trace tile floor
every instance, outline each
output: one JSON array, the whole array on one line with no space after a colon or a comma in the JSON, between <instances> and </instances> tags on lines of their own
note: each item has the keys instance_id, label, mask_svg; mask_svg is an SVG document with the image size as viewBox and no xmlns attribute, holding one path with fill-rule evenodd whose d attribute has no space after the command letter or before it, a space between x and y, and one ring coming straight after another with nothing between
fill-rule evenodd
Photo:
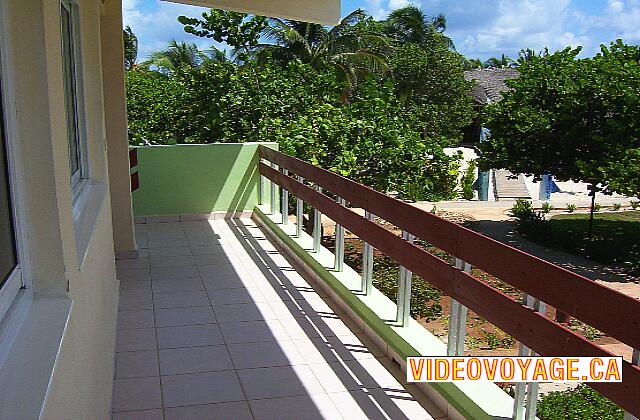
<instances>
[{"instance_id":1,"label":"tile floor","mask_svg":"<svg viewBox=\"0 0 640 420\"><path fill-rule=\"evenodd\" d=\"M295 271L250 219L157 223L136 225L141 257L117 262L121 291L117 336L115 380L113 395L113 419L235 419L430 419L445 416L411 385L403 383L393 364L373 347L359 328L346 320L329 300Z\"/></svg>"}]
</instances>

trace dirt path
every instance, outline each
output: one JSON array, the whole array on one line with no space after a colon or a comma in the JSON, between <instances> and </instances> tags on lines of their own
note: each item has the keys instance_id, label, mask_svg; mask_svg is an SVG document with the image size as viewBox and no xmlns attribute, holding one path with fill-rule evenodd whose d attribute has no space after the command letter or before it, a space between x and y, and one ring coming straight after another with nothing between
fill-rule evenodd
<instances>
[{"instance_id":1,"label":"dirt path","mask_svg":"<svg viewBox=\"0 0 640 420\"><path fill-rule=\"evenodd\" d=\"M443 210L460 213L470 216L477 221L473 224L472 228L477 231L492 238L562 267L640 300L640 278L628 274L616 267L603 265L578 256L530 242L518 234L516 223L508 214L509 207L494 205L485 207L477 206L466 206L462 202L459 208L450 204ZM415 203L418 207L430 210L434 204L428 203Z\"/></svg>"},{"instance_id":2,"label":"dirt path","mask_svg":"<svg viewBox=\"0 0 640 420\"><path fill-rule=\"evenodd\" d=\"M518 249L560 266L634 298L640 299L640 278L628 274L617 268L596 263L585 258L530 242L518 234L515 221L509 217L507 208L494 206L485 208L479 207L459 207L447 206L446 211L461 213L472 217L477 220L472 227L476 231ZM622 356L627 360L631 360L632 352L631 347L618 342L599 343L602 347L611 352ZM563 389L564 387L545 386L545 392L553 390ZM433 204L419 204L420 207L431 208Z\"/></svg>"}]
</instances>

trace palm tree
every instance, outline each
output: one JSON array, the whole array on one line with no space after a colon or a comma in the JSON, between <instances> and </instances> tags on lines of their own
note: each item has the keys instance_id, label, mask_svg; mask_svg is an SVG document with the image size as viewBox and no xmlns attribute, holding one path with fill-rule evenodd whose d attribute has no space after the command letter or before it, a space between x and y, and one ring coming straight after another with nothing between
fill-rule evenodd
<instances>
[{"instance_id":1,"label":"palm tree","mask_svg":"<svg viewBox=\"0 0 640 420\"><path fill-rule=\"evenodd\" d=\"M500 58L492 57L485 61L483 67L486 68L504 68L511 67L514 62L513 60L504 54Z\"/></svg>"},{"instance_id":2,"label":"palm tree","mask_svg":"<svg viewBox=\"0 0 640 420\"><path fill-rule=\"evenodd\" d=\"M484 66L483 62L479 59L477 59L462 57L462 61L464 70L469 70L482 69Z\"/></svg>"},{"instance_id":3,"label":"palm tree","mask_svg":"<svg viewBox=\"0 0 640 420\"><path fill-rule=\"evenodd\" d=\"M124 53L124 65L126 70L131 69L135 64L137 60L138 50L138 41L137 37L130 27L131 26L127 26L123 31Z\"/></svg>"},{"instance_id":4,"label":"palm tree","mask_svg":"<svg viewBox=\"0 0 640 420\"><path fill-rule=\"evenodd\" d=\"M365 33L354 29L354 25L362 21L366 15L363 10L358 9L342 19L339 24L330 29L321 25L274 18L270 19L268 28L264 29L263 36L272 43L258 45L255 50L259 61L263 61L269 57L285 63L296 59L317 69L332 67L338 71L339 76L345 83L345 99L362 76L371 72L384 73L389 70L383 49L388 45L386 38L378 34Z\"/></svg>"},{"instance_id":5,"label":"palm tree","mask_svg":"<svg viewBox=\"0 0 640 420\"><path fill-rule=\"evenodd\" d=\"M144 64L156 66L162 73L174 73L183 68L195 67L199 67L203 60L203 54L194 43L179 42L172 40L167 49L161 51L157 51L151 54L150 59Z\"/></svg>"},{"instance_id":6,"label":"palm tree","mask_svg":"<svg viewBox=\"0 0 640 420\"><path fill-rule=\"evenodd\" d=\"M426 15L420 8L410 5L405 7L392 11L386 21L383 22L385 26L385 32L390 36L402 43L412 43L425 46L437 35L446 43L449 48L455 51L455 46L452 40L443 34L447 27L446 17L442 14L433 17Z\"/></svg>"}]
</instances>

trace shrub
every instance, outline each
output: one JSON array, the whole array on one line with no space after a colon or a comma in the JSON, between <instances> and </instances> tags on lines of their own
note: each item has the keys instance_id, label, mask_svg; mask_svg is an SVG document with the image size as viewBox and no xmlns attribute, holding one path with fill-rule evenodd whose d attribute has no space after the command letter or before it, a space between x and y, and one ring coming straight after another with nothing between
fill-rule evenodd
<instances>
[{"instance_id":1,"label":"shrub","mask_svg":"<svg viewBox=\"0 0 640 420\"><path fill-rule=\"evenodd\" d=\"M547 202L544 202L541 207L543 213L546 214L550 213L554 208L554 206Z\"/></svg>"},{"instance_id":2,"label":"shrub","mask_svg":"<svg viewBox=\"0 0 640 420\"><path fill-rule=\"evenodd\" d=\"M631 208L634 210L640 208L640 201L635 200L631 200L630 203Z\"/></svg>"},{"instance_id":3,"label":"shrub","mask_svg":"<svg viewBox=\"0 0 640 420\"><path fill-rule=\"evenodd\" d=\"M567 209L569 213L573 213L577 208L578 207L574 204L567 204Z\"/></svg>"},{"instance_id":4,"label":"shrub","mask_svg":"<svg viewBox=\"0 0 640 420\"><path fill-rule=\"evenodd\" d=\"M581 384L576 388L571 390L552 392L542 396L538 402L538 408L537 412L539 417L544 420L587 419L610 420L622 420L624 416L624 411L611 401L588 386Z\"/></svg>"},{"instance_id":5,"label":"shrub","mask_svg":"<svg viewBox=\"0 0 640 420\"><path fill-rule=\"evenodd\" d=\"M601 205L597 203L593 206L594 212L598 212L602 209L602 205Z\"/></svg>"},{"instance_id":6,"label":"shrub","mask_svg":"<svg viewBox=\"0 0 640 420\"><path fill-rule=\"evenodd\" d=\"M527 220L533 218L535 214L535 211L531 202L527 200L523 199L518 199L515 203L510 210L510 216L514 217L520 221Z\"/></svg>"},{"instance_id":7,"label":"shrub","mask_svg":"<svg viewBox=\"0 0 640 420\"><path fill-rule=\"evenodd\" d=\"M461 181L462 189L462 198L466 200L473 200L475 193L473 187L474 182L476 177L476 169L477 167L475 161L471 161L468 166Z\"/></svg>"},{"instance_id":8,"label":"shrub","mask_svg":"<svg viewBox=\"0 0 640 420\"><path fill-rule=\"evenodd\" d=\"M613 206L613 210L616 211L620 210L621 208L621 204L619 203L614 203Z\"/></svg>"},{"instance_id":9,"label":"shrub","mask_svg":"<svg viewBox=\"0 0 640 420\"><path fill-rule=\"evenodd\" d=\"M420 277L414 275L412 281L411 312L411 316L415 318L424 318L431 320L438 318L442 313L442 308L439 302L441 295L440 291ZM393 301L397 301L398 275L398 264L388 257L384 256L374 256L373 285L381 291L386 296Z\"/></svg>"}]
</instances>

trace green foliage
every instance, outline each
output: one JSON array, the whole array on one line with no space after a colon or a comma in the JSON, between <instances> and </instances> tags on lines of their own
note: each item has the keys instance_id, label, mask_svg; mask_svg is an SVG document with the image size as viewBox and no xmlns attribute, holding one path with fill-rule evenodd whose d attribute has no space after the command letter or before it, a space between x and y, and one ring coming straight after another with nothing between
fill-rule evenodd
<instances>
[{"instance_id":1,"label":"green foliage","mask_svg":"<svg viewBox=\"0 0 640 420\"><path fill-rule=\"evenodd\" d=\"M413 5L409 5L392 11L387 20L383 22L383 32L397 42L405 44L410 43L425 47L428 47L434 36L442 35L445 30L447 25L445 16L441 14L434 17L427 15L423 10ZM443 36L444 43L449 49L456 50L453 41L449 38Z\"/></svg>"},{"instance_id":2,"label":"green foliage","mask_svg":"<svg viewBox=\"0 0 640 420\"><path fill-rule=\"evenodd\" d=\"M635 200L631 200L630 203L631 208L634 210L640 208L640 201Z\"/></svg>"},{"instance_id":3,"label":"green foliage","mask_svg":"<svg viewBox=\"0 0 640 420\"><path fill-rule=\"evenodd\" d=\"M354 179L382 191L397 191L400 197L415 200L455 199L461 155L447 156L443 149L456 143L472 114L472 102L468 94L471 85L464 80L460 56L448 49L442 33L436 30L426 45L401 45L393 51L381 31L384 25L356 10L333 29L300 22L258 18L229 12L212 11L203 15L202 19L180 18L187 32L229 43L234 47L236 60L230 60L221 50L203 54L194 44L173 42L167 49L155 53L148 64L131 69L127 75L130 138L132 144L153 144L276 141L282 151ZM268 46L258 43L257 32L274 42ZM384 73L393 62L396 78Z\"/></svg>"},{"instance_id":4,"label":"green foliage","mask_svg":"<svg viewBox=\"0 0 640 420\"><path fill-rule=\"evenodd\" d=\"M621 209L621 204L619 203L614 203L612 207L613 211L617 211Z\"/></svg>"},{"instance_id":5,"label":"green foliage","mask_svg":"<svg viewBox=\"0 0 640 420\"><path fill-rule=\"evenodd\" d=\"M515 204L512 207L509 214L517 219L518 226L522 234L527 234L544 223L545 219L543 214L535 211L531 202L531 201L524 199L517 199Z\"/></svg>"},{"instance_id":6,"label":"green foliage","mask_svg":"<svg viewBox=\"0 0 640 420\"><path fill-rule=\"evenodd\" d=\"M640 46L626 45L619 41L608 47L602 46L601 52L594 58L577 59L580 49L568 49L551 54L547 52L521 61L519 66L520 78L506 82L514 89L506 93L503 100L488 107L489 127L491 131L491 141L479 144L483 154L479 163L482 168L505 168L513 172L540 176L549 172L562 181L573 180L601 186L605 192L617 192L629 195L640 195L640 126L636 123L640 118Z\"/></svg>"},{"instance_id":7,"label":"green foliage","mask_svg":"<svg viewBox=\"0 0 640 420\"><path fill-rule=\"evenodd\" d=\"M127 26L123 31L124 53L124 66L127 70L133 67L137 61L138 49L138 41L137 37L130 27L131 26Z\"/></svg>"},{"instance_id":8,"label":"green foliage","mask_svg":"<svg viewBox=\"0 0 640 420\"><path fill-rule=\"evenodd\" d=\"M462 189L462 197L466 200L473 200L475 193L473 187L476 177L476 171L477 167L475 161L471 161L469 164L461 181Z\"/></svg>"},{"instance_id":9,"label":"green foliage","mask_svg":"<svg viewBox=\"0 0 640 420\"><path fill-rule=\"evenodd\" d=\"M449 50L436 33L426 48L413 44L404 44L398 47L390 60L391 67L395 80L396 91L408 113L414 118L416 127L422 134L424 138L453 145L462 139L462 130L470 124L473 113L473 102L469 93L474 83L465 81L463 68L458 54Z\"/></svg>"},{"instance_id":10,"label":"green foliage","mask_svg":"<svg viewBox=\"0 0 640 420\"><path fill-rule=\"evenodd\" d=\"M531 219L535 215L535 211L531 202L531 201L524 199L517 199L515 204L511 207L509 215L521 221Z\"/></svg>"},{"instance_id":11,"label":"green foliage","mask_svg":"<svg viewBox=\"0 0 640 420\"><path fill-rule=\"evenodd\" d=\"M576 388L571 390L552 392L542 396L538 401L537 412L538 416L543 420L622 420L624 416L623 410L611 401L591 388L586 385L582 384Z\"/></svg>"},{"instance_id":12,"label":"green foliage","mask_svg":"<svg viewBox=\"0 0 640 420\"><path fill-rule=\"evenodd\" d=\"M537 224L525 232L529 239L547 246L564 250L568 252L580 255L601 263L614 263L624 266L632 272L637 272L640 267L640 246L636 240L640 235L640 213L636 211L624 211L624 212L596 214L594 219L593 236L589 237L587 224L588 214L564 214L555 216L543 223Z\"/></svg>"},{"instance_id":13,"label":"green foliage","mask_svg":"<svg viewBox=\"0 0 640 420\"><path fill-rule=\"evenodd\" d=\"M412 282L411 311L411 316L415 318L425 318L428 320L436 319L442 315L442 308L439 302L441 293L422 278L414 275ZM397 300L398 277L398 264L391 259L385 256L375 256L374 261L373 285L394 302Z\"/></svg>"},{"instance_id":14,"label":"green foliage","mask_svg":"<svg viewBox=\"0 0 640 420\"><path fill-rule=\"evenodd\" d=\"M129 129L129 140L131 145L156 144L172 144L185 142L185 132L184 128L189 118L187 97L184 86L179 80L169 78L161 73L146 70L142 68L134 68L126 73L127 93L127 105Z\"/></svg>"},{"instance_id":15,"label":"green foliage","mask_svg":"<svg viewBox=\"0 0 640 420\"><path fill-rule=\"evenodd\" d=\"M199 37L211 38L219 43L225 43L233 48L236 55L242 60L248 59L251 50L257 46L263 32L268 26L268 19L261 16L250 16L246 14L216 9L212 9L208 12L202 13L202 19L179 16L178 21L184 25L185 32L195 35Z\"/></svg>"},{"instance_id":16,"label":"green foliage","mask_svg":"<svg viewBox=\"0 0 640 420\"><path fill-rule=\"evenodd\" d=\"M145 66L155 66L165 74L174 74L186 72L193 68L199 67L203 59L203 55L194 43L179 42L172 40L167 49L155 52L151 55L149 60L145 62Z\"/></svg>"},{"instance_id":17,"label":"green foliage","mask_svg":"<svg viewBox=\"0 0 640 420\"><path fill-rule=\"evenodd\" d=\"M385 54L388 39L377 34L369 32L362 23L367 16L362 9L357 9L345 17L335 26L329 29L321 25L303 22L272 19L262 34L272 43L258 45L257 56L260 62L270 59L285 64L296 60L309 65L318 70L333 68L338 78L344 85L342 101L347 102L355 86L369 74L386 74L389 68Z\"/></svg>"},{"instance_id":18,"label":"green foliage","mask_svg":"<svg viewBox=\"0 0 640 420\"><path fill-rule=\"evenodd\" d=\"M574 204L567 204L567 209L569 213L573 213L577 208L578 207Z\"/></svg>"},{"instance_id":19,"label":"green foliage","mask_svg":"<svg viewBox=\"0 0 640 420\"><path fill-rule=\"evenodd\" d=\"M594 212L598 212L602 209L602 205L597 203L596 202L593 206L593 210Z\"/></svg>"},{"instance_id":20,"label":"green foliage","mask_svg":"<svg viewBox=\"0 0 640 420\"><path fill-rule=\"evenodd\" d=\"M541 207L541 209L542 213L547 214L551 212L554 208L555 207L548 202L544 202Z\"/></svg>"},{"instance_id":21,"label":"green foliage","mask_svg":"<svg viewBox=\"0 0 640 420\"><path fill-rule=\"evenodd\" d=\"M494 57L489 58L488 60L483 63L483 68L506 68L510 67L515 62L506 55L502 54L500 58Z\"/></svg>"},{"instance_id":22,"label":"green foliage","mask_svg":"<svg viewBox=\"0 0 640 420\"><path fill-rule=\"evenodd\" d=\"M507 348L511 348L515 342L514 338L510 336L505 334L501 339L498 334L494 331L488 331L484 329L481 329L481 332L485 341L490 349Z\"/></svg>"}]
</instances>

